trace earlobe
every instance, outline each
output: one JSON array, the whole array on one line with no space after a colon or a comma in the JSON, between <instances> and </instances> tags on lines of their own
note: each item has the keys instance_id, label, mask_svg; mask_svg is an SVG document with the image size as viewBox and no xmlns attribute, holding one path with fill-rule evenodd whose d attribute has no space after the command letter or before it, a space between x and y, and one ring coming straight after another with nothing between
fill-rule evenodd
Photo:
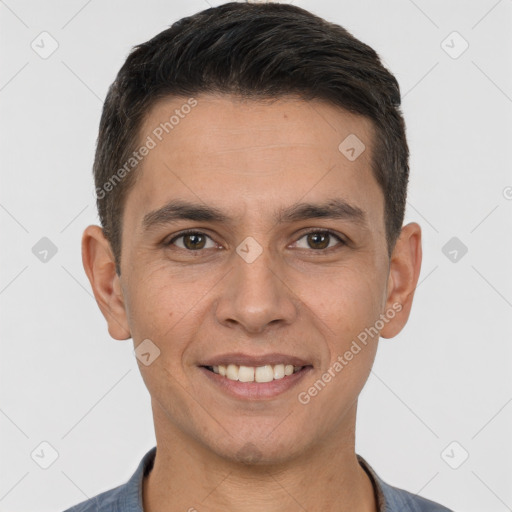
<instances>
[{"instance_id":1,"label":"earlobe","mask_svg":"<svg viewBox=\"0 0 512 512\"><path fill-rule=\"evenodd\" d=\"M381 331L380 336L384 338L391 338L397 335L403 328L407 322L411 310L414 294L420 274L422 257L421 236L421 227L416 223L410 223L403 227L392 254L388 282L388 291L384 314L393 312L392 318L386 324Z\"/></svg>"},{"instance_id":2,"label":"earlobe","mask_svg":"<svg viewBox=\"0 0 512 512\"><path fill-rule=\"evenodd\" d=\"M115 262L110 245L100 226L92 225L85 229L82 238L82 260L84 268L92 287L95 298L100 309L108 324L108 330L113 339L125 340L131 337L127 319L126 310L119 280L120 279L115 270Z\"/></svg>"}]
</instances>

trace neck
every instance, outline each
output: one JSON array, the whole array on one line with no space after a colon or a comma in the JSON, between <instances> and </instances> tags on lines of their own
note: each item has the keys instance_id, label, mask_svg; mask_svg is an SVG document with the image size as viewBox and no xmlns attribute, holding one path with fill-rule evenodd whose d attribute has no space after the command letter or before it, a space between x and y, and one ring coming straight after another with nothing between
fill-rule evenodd
<instances>
[{"instance_id":1,"label":"neck","mask_svg":"<svg viewBox=\"0 0 512 512\"><path fill-rule=\"evenodd\" d=\"M212 512L220 510L228 512L251 512L255 511L282 512L295 511L299 509L344 512L377 512L372 482L358 462L355 453L355 435L354 428L334 439L324 439L296 458L273 464L244 464L221 457L178 430L163 430L156 428L163 423L155 421L157 444L157 452L152 470L143 483L143 498L144 512Z\"/></svg>"}]
</instances>

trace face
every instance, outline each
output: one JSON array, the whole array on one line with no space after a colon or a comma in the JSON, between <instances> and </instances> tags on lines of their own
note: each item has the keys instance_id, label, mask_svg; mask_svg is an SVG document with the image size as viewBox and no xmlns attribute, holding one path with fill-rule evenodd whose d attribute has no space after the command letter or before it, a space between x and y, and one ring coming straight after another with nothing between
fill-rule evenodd
<instances>
[{"instance_id":1,"label":"face","mask_svg":"<svg viewBox=\"0 0 512 512\"><path fill-rule=\"evenodd\" d=\"M378 335L368 336L368 329L378 330L383 336L396 334L406 322L411 290L419 272L419 261L394 267L388 256L385 234L383 194L371 172L372 122L322 102L289 98L265 103L224 96L198 95L192 108L183 108L188 99L165 99L153 106L141 130L141 141L151 147L136 170L139 177L127 197L123 220L121 276L112 276L112 298L105 312L113 338L132 337L136 348L144 341L144 356L138 363L152 400L157 437L178 436L226 459L261 462L290 460L339 439L353 429L358 396L367 379L376 353ZM179 109L179 119L167 133L161 126Z\"/></svg>"}]
</instances>

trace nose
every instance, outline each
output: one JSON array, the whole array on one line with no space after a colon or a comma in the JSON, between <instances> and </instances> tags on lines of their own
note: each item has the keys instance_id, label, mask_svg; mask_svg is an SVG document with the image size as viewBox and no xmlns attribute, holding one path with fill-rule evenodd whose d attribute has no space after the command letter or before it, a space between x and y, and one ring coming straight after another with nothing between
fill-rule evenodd
<instances>
[{"instance_id":1,"label":"nose","mask_svg":"<svg viewBox=\"0 0 512 512\"><path fill-rule=\"evenodd\" d=\"M264 250L254 261L245 259L237 253L233 253L233 267L224 280L221 296L217 304L216 315L219 323L232 328L236 326L251 334L259 334L269 329L269 326L288 325L292 324L297 316L298 306L298 298L293 292L293 286L288 282L283 267L276 262L272 262L272 258L268 250Z\"/></svg>"}]
</instances>

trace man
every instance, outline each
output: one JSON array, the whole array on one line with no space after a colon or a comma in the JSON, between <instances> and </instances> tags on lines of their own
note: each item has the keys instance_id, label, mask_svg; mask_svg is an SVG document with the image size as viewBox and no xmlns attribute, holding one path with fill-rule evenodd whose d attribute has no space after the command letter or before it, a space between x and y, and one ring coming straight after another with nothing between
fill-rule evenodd
<instances>
[{"instance_id":1,"label":"man","mask_svg":"<svg viewBox=\"0 0 512 512\"><path fill-rule=\"evenodd\" d=\"M157 446L147 453L129 482L68 510L77 511L169 512L182 511L335 511L352 512L447 511L440 505L384 483L354 448L357 399L369 375L380 339L396 336L407 322L421 266L421 229L415 222L402 227L408 180L408 151L397 83L373 50L343 29L293 5L229 3L181 20L132 52L109 90L102 115L94 168L98 208L102 226L88 226L83 235L83 264L113 339L133 339L138 365L151 396Z\"/></svg>"}]
</instances>

